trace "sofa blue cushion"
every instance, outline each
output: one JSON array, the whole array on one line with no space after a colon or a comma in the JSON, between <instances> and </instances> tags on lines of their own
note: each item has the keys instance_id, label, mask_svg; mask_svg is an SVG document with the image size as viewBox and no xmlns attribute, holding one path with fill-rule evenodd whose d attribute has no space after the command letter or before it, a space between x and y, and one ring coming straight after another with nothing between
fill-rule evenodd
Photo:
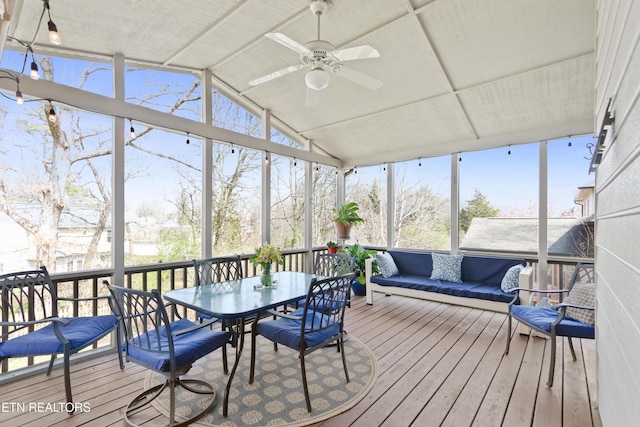
<instances>
[{"instance_id":1,"label":"sofa blue cushion","mask_svg":"<svg viewBox=\"0 0 640 427\"><path fill-rule=\"evenodd\" d=\"M520 265L526 265L525 261L520 259L468 256L465 255L462 262L462 278L463 282L490 284L500 286L503 278L511 266Z\"/></svg>"},{"instance_id":2,"label":"sofa blue cushion","mask_svg":"<svg viewBox=\"0 0 640 427\"><path fill-rule=\"evenodd\" d=\"M384 286L394 286L425 291L446 294L454 296L473 298L491 301L495 301L508 303L515 298L513 294L502 291L500 287L495 285L476 283L460 283L437 280L433 280L424 276L408 275L400 274L402 275L385 278L381 275L372 276L370 280L374 283Z\"/></svg>"},{"instance_id":3,"label":"sofa blue cushion","mask_svg":"<svg viewBox=\"0 0 640 427\"><path fill-rule=\"evenodd\" d=\"M370 278L371 282L384 286L393 286L446 294L456 296L508 303L514 298L514 294L505 292L500 288L503 277L510 268L515 265L521 265L526 266L526 262L522 259L470 256L465 255L462 260L461 269L463 283L458 283L430 279L433 269L432 256L431 252L418 252L395 250L389 250L399 271L399 275L386 278L381 275L377 275Z\"/></svg>"},{"instance_id":4,"label":"sofa blue cushion","mask_svg":"<svg viewBox=\"0 0 640 427\"><path fill-rule=\"evenodd\" d=\"M388 250L388 252L392 257L401 275L431 276L432 272L432 258L431 253Z\"/></svg>"},{"instance_id":5,"label":"sofa blue cushion","mask_svg":"<svg viewBox=\"0 0 640 427\"><path fill-rule=\"evenodd\" d=\"M511 306L511 312L520 319L529 325L533 325L547 332L551 333L551 325L557 320L558 312L551 308L547 308L532 306ZM570 318L565 317L559 324L556 329L557 336L568 336L593 339L595 336L595 327Z\"/></svg>"}]
</instances>

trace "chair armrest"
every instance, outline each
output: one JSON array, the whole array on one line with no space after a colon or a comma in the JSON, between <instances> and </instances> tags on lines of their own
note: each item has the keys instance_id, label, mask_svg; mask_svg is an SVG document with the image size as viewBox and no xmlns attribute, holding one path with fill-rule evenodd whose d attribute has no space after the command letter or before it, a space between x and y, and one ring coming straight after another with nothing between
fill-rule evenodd
<instances>
[{"instance_id":1,"label":"chair armrest","mask_svg":"<svg viewBox=\"0 0 640 427\"><path fill-rule=\"evenodd\" d=\"M281 312L274 310L267 310L267 312L275 316L289 319L296 320L300 320L303 318L300 316L294 316L287 313Z\"/></svg>"},{"instance_id":2,"label":"chair armrest","mask_svg":"<svg viewBox=\"0 0 640 427\"><path fill-rule=\"evenodd\" d=\"M68 325L70 323L68 319L56 317L50 317L45 319L32 321L20 322L0 322L0 326L27 326L45 323L60 323L64 325Z\"/></svg>"},{"instance_id":3,"label":"chair armrest","mask_svg":"<svg viewBox=\"0 0 640 427\"><path fill-rule=\"evenodd\" d=\"M545 294L558 293L566 293L570 291L566 290L545 290L535 289L516 287L518 288L513 288L508 291L509 293L513 293L513 292L522 290L533 293L541 293Z\"/></svg>"},{"instance_id":4,"label":"chair armrest","mask_svg":"<svg viewBox=\"0 0 640 427\"><path fill-rule=\"evenodd\" d=\"M583 306L567 303L560 303L558 304L553 304L551 308L558 310L562 308L563 307L581 309L594 311L596 307Z\"/></svg>"},{"instance_id":5,"label":"chair armrest","mask_svg":"<svg viewBox=\"0 0 640 427\"><path fill-rule=\"evenodd\" d=\"M60 301L93 301L105 299L103 300L108 300L112 297L105 295L102 296L90 297L80 297L76 298L70 297L59 297L55 300Z\"/></svg>"}]
</instances>

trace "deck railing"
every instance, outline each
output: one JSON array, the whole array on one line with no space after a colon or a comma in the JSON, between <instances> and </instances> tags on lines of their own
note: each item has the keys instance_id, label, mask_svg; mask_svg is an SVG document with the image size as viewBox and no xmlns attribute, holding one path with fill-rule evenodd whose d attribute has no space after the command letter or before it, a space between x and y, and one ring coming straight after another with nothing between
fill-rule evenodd
<instances>
[{"instance_id":1,"label":"deck railing","mask_svg":"<svg viewBox=\"0 0 640 427\"><path fill-rule=\"evenodd\" d=\"M125 287L145 290L158 289L162 293L170 290L193 286L195 282L195 274L192 261L178 261L180 262L158 263L125 267ZM52 280L59 296L90 297L110 294L103 284L104 279L111 281L113 269L99 269L75 272L51 274ZM88 301L60 304L58 308L60 317L94 316L111 313L111 308L106 300L99 301ZM284 257L284 264L275 266L276 271L304 271L308 254L306 250L287 250L282 252ZM9 359L0 364L0 372L4 373L46 362L49 357L36 357ZM243 254L241 258L244 275L248 277L258 274L258 268L249 262L250 254ZM107 337L96 344L91 348L111 347L113 344L111 338ZM196 319L194 311L183 308L178 311L179 316ZM326 248L314 248L313 254L326 251Z\"/></svg>"},{"instance_id":2,"label":"deck railing","mask_svg":"<svg viewBox=\"0 0 640 427\"><path fill-rule=\"evenodd\" d=\"M125 268L125 287L147 290L158 289L163 293L169 290L192 286L195 282L195 274L192 261L174 262L132 266ZM103 280L111 280L113 269L100 269L66 273L52 274L52 279L60 296L89 297L109 294L103 284ZM59 307L59 316L92 316L110 313L111 309L106 301L97 302L93 301L72 303ZM564 289L567 282L578 260L555 260L549 262L551 272L547 288L552 289ZM283 252L285 260L284 264L275 266L277 271L305 271L309 252L305 250L289 250ZM23 358L19 359L11 359L6 363L2 363L1 372L5 373L44 362L43 358ZM241 255L244 274L247 277L258 274L258 268L249 262L250 254ZM177 314L192 319L196 318L194 311L183 308ZM113 347L112 340L106 338L93 347ZM326 247L313 248L312 254L326 252ZM528 264L537 267L537 259L527 259ZM370 248L378 251L382 248Z\"/></svg>"}]
</instances>

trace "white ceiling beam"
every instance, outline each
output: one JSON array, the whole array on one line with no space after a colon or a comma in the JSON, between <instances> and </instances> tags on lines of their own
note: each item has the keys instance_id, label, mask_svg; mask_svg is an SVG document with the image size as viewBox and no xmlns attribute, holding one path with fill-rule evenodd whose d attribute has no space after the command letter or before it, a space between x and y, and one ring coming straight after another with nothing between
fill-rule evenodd
<instances>
[{"instance_id":1,"label":"white ceiling beam","mask_svg":"<svg viewBox=\"0 0 640 427\"><path fill-rule=\"evenodd\" d=\"M332 166L341 167L341 161L306 150L301 150L281 144L273 143L269 141L196 121L173 115L112 98L44 80L21 79L21 90L26 95L67 105L83 110L112 117L120 117L147 124L154 127L172 132L181 132L218 141L285 156ZM15 93L15 81L8 79L0 79L0 88L10 93Z\"/></svg>"}]
</instances>

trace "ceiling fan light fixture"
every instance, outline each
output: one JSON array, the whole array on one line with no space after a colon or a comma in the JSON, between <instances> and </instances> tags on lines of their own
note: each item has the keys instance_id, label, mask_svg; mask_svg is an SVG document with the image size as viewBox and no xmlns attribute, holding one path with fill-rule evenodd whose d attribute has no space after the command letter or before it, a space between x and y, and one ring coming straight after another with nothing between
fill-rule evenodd
<instances>
[{"instance_id":1,"label":"ceiling fan light fixture","mask_svg":"<svg viewBox=\"0 0 640 427\"><path fill-rule=\"evenodd\" d=\"M323 69L318 67L313 69L306 73L305 77L305 81L308 88L315 90L321 90L327 87L330 80L330 76Z\"/></svg>"}]
</instances>

